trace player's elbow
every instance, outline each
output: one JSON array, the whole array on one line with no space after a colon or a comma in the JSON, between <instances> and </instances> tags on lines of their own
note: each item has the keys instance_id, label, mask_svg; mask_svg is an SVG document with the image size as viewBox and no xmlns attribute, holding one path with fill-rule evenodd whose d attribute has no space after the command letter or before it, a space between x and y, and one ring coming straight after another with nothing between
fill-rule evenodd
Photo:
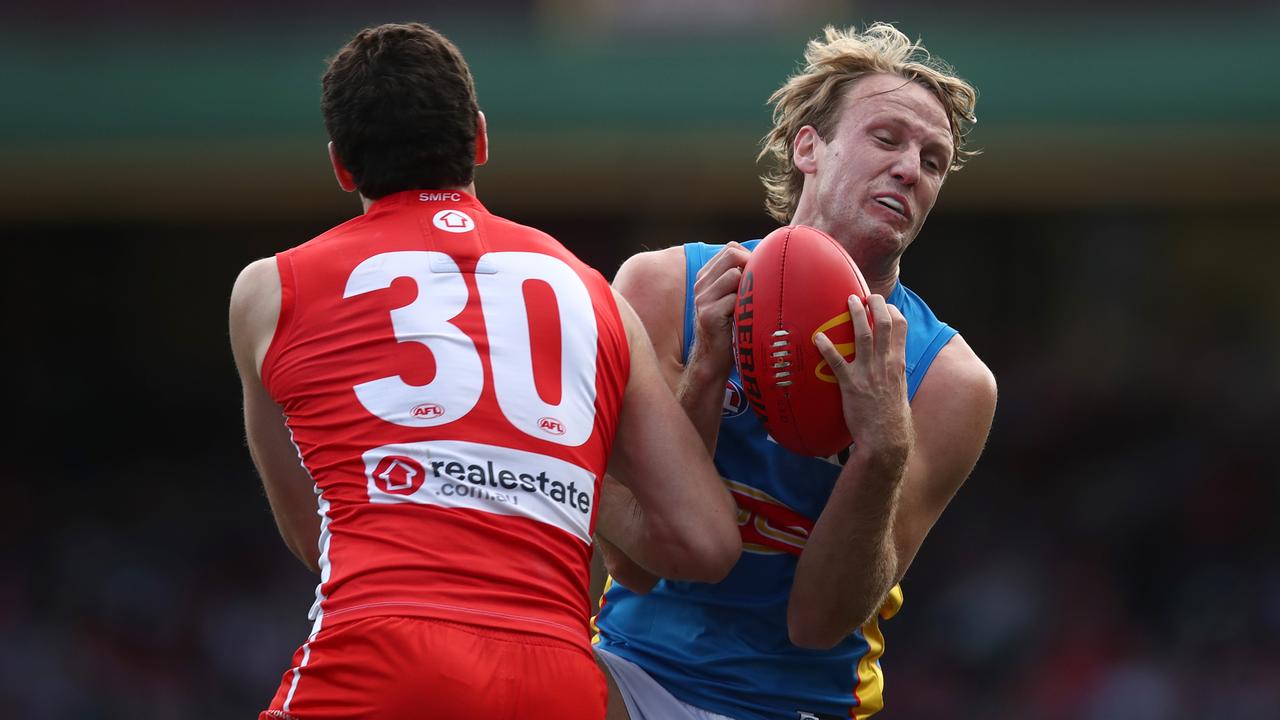
<instances>
[{"instance_id":1,"label":"player's elbow","mask_svg":"<svg viewBox=\"0 0 1280 720\"><path fill-rule=\"evenodd\" d=\"M321 569L317 558L305 556L300 556L300 558L307 569L316 574L320 574Z\"/></svg>"},{"instance_id":2,"label":"player's elbow","mask_svg":"<svg viewBox=\"0 0 1280 720\"><path fill-rule=\"evenodd\" d=\"M841 629L825 626L821 623L815 622L796 621L789 618L788 625L789 642L798 647L811 650L825 651L830 650L840 643L849 634Z\"/></svg>"},{"instance_id":3,"label":"player's elbow","mask_svg":"<svg viewBox=\"0 0 1280 720\"><path fill-rule=\"evenodd\" d=\"M861 623L855 622L848 625L832 622L837 613L806 606L802 603L797 603L794 597L788 607L787 621L789 641L795 646L806 649L823 651L832 649L845 639Z\"/></svg>"},{"instance_id":4,"label":"player's elbow","mask_svg":"<svg viewBox=\"0 0 1280 720\"><path fill-rule=\"evenodd\" d=\"M728 533L720 533L714 546L708 550L707 577L703 582L720 582L729 574L736 565L740 557L742 549L741 538L735 524Z\"/></svg>"},{"instance_id":5,"label":"player's elbow","mask_svg":"<svg viewBox=\"0 0 1280 720\"><path fill-rule=\"evenodd\" d=\"M320 555L318 546L314 543L301 543L286 536L285 538L286 544L289 549L307 569L314 573L320 574Z\"/></svg>"},{"instance_id":6,"label":"player's elbow","mask_svg":"<svg viewBox=\"0 0 1280 720\"><path fill-rule=\"evenodd\" d=\"M709 583L719 582L725 578L737 563L741 553L741 540L735 525L727 528L718 528L713 532L709 532L706 527L699 527L665 553L671 561L669 572L661 574L670 579Z\"/></svg>"}]
</instances>

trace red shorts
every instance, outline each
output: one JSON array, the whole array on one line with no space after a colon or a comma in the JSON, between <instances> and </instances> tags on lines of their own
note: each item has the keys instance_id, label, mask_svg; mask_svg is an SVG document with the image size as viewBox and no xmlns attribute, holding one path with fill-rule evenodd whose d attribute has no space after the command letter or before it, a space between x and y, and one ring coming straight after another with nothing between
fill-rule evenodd
<instances>
[{"instance_id":1,"label":"red shorts","mask_svg":"<svg viewBox=\"0 0 1280 720\"><path fill-rule=\"evenodd\" d=\"M465 718L511 718L583 720L604 720L606 704L606 683L588 648L540 636L411 617L372 617L325 627L296 653L268 710L261 713L258 720Z\"/></svg>"}]
</instances>

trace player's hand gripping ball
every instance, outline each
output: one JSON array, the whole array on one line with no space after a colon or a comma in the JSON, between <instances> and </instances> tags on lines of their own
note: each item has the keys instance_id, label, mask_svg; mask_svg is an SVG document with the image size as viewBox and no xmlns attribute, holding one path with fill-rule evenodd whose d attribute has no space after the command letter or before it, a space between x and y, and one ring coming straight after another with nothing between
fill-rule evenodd
<instances>
[{"instance_id":1,"label":"player's hand gripping ball","mask_svg":"<svg viewBox=\"0 0 1280 720\"><path fill-rule=\"evenodd\" d=\"M862 274L847 253L830 236L814 228L798 225L779 228L763 239L754 250L743 271L734 312L736 360L745 395L770 436L789 451L824 458L848 448L852 441L844 418L838 381L813 340L817 332L824 332L847 361L852 361L855 349L848 299L851 294L865 299L869 292Z\"/></svg>"}]
</instances>

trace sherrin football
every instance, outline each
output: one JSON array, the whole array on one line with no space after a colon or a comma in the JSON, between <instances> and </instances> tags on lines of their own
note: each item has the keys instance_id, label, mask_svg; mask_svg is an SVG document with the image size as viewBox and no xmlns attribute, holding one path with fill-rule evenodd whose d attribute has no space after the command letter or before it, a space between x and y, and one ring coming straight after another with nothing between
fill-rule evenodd
<instances>
[{"instance_id":1,"label":"sherrin football","mask_svg":"<svg viewBox=\"0 0 1280 720\"><path fill-rule=\"evenodd\" d=\"M846 252L829 235L811 227L795 225L774 230L757 245L745 267L739 286L734 315L737 365L745 395L769 435L784 448L807 456L826 457L846 449L852 443L844 418L837 379L813 341L816 334L823 331L848 362L852 360L855 348L848 304L850 294L864 298L869 294L863 275Z\"/></svg>"}]
</instances>

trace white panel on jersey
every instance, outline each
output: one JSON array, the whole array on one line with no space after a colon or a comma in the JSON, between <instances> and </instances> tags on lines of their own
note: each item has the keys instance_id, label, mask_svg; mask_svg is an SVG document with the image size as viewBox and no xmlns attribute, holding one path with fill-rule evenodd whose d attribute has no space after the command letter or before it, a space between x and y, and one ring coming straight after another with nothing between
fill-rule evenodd
<instances>
[{"instance_id":1,"label":"white panel on jersey","mask_svg":"<svg viewBox=\"0 0 1280 720\"><path fill-rule=\"evenodd\" d=\"M578 274L562 260L546 254L522 252L494 252L481 257L497 267L497 274L475 276L487 325L496 394L503 413L515 427L531 436L570 447L580 446L591 437L595 416L597 339L598 333L594 309L588 289ZM554 293L559 311L560 337L561 398L557 406L544 402L538 394L533 374L533 364L528 316L522 287L528 279L546 282Z\"/></svg>"},{"instance_id":2,"label":"white panel on jersey","mask_svg":"<svg viewBox=\"0 0 1280 720\"><path fill-rule=\"evenodd\" d=\"M385 445L363 453L370 503L409 503L468 509L501 515L525 517L562 529L585 543L590 543L589 530L593 511L596 476L584 468L556 458L509 448L462 441L431 441Z\"/></svg>"},{"instance_id":3,"label":"white panel on jersey","mask_svg":"<svg viewBox=\"0 0 1280 720\"><path fill-rule=\"evenodd\" d=\"M410 427L432 427L452 422L466 415L477 404L484 382L483 367L475 345L467 335L449 322L466 307L469 291L455 262L444 253L421 251L399 251L379 254L360 263L349 277L344 298L389 287L396 278L406 277L416 281L418 292L413 302L390 313L395 336L401 342L417 342L429 348L435 359L436 374L430 383L421 386L406 384L400 376L382 378L354 386L358 400L369 412L388 422ZM447 272L432 272L433 267L443 267Z\"/></svg>"}]
</instances>

